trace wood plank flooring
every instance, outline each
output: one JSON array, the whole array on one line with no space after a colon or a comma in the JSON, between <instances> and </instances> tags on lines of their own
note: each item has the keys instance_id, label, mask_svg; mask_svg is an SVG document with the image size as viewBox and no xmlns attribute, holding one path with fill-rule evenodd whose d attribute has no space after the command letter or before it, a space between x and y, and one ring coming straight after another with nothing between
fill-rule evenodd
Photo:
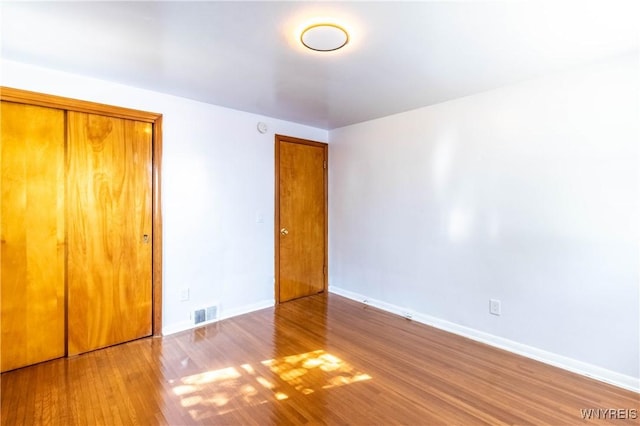
<instances>
[{"instance_id":1,"label":"wood plank flooring","mask_svg":"<svg viewBox=\"0 0 640 426\"><path fill-rule=\"evenodd\" d=\"M148 338L66 359L60 359L5 373L1 377L1 425L61 424L66 425L170 424L175 425L206 424L288 425L315 424L393 425L474 424L640 424L631 411L640 409L639 395L410 321L334 295L320 295L302 299L163 338ZM618 409L613 420L611 411L594 413L606 418L583 420L581 409Z\"/></svg>"}]
</instances>

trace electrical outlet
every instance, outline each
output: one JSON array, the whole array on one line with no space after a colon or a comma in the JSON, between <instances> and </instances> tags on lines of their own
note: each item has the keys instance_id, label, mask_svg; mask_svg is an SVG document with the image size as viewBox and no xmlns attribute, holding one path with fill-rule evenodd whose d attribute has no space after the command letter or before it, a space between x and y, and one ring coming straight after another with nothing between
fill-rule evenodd
<instances>
[{"instance_id":1,"label":"electrical outlet","mask_svg":"<svg viewBox=\"0 0 640 426\"><path fill-rule=\"evenodd\" d=\"M180 293L180 301L188 301L189 299L189 288L185 288L187 289L182 289Z\"/></svg>"},{"instance_id":2,"label":"electrical outlet","mask_svg":"<svg viewBox=\"0 0 640 426\"><path fill-rule=\"evenodd\" d=\"M499 316L501 315L501 304L500 300L494 299L490 299L490 314L496 315Z\"/></svg>"}]
</instances>

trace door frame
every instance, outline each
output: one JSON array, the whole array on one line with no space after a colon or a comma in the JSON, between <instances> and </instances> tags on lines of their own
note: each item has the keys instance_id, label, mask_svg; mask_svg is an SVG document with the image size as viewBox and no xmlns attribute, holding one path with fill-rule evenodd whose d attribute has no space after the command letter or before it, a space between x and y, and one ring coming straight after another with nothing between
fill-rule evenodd
<instances>
[{"instance_id":1,"label":"door frame","mask_svg":"<svg viewBox=\"0 0 640 426\"><path fill-rule=\"evenodd\" d=\"M162 151L162 114L131 109L35 92L0 86L0 101L47 107L64 110L103 115L118 118L134 120L153 124L152 171L152 231L153 235L152 242L152 330L153 336L162 336L162 222L161 199L161 173Z\"/></svg>"},{"instance_id":2,"label":"door frame","mask_svg":"<svg viewBox=\"0 0 640 426\"><path fill-rule=\"evenodd\" d=\"M280 142L294 143L322 148L324 157L324 249L324 263L325 267L324 276L323 291L326 295L328 291L328 190L328 143L320 142L277 134L275 134L275 201L274 224L275 272L275 281L274 285L275 299L276 304L280 304L280 237L280 204Z\"/></svg>"}]
</instances>

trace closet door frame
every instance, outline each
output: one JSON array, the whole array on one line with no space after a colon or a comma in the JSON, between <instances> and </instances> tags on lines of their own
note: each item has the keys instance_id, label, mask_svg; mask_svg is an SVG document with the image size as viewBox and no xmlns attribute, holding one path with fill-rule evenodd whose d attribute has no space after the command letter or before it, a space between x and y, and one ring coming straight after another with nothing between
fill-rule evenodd
<instances>
[{"instance_id":1,"label":"closet door frame","mask_svg":"<svg viewBox=\"0 0 640 426\"><path fill-rule=\"evenodd\" d=\"M152 332L154 336L161 336L162 332L162 223L161 200L161 171L162 149L162 114L143 111L46 94L0 86L0 100L10 102L54 108L64 110L103 115L113 117L151 123L153 127L152 168L152 284Z\"/></svg>"}]
</instances>

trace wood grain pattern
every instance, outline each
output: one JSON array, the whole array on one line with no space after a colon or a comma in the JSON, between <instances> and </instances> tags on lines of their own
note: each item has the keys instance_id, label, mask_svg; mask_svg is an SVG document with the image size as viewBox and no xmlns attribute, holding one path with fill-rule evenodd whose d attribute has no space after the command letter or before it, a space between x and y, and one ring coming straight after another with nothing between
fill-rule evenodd
<instances>
[{"instance_id":1,"label":"wood grain pattern","mask_svg":"<svg viewBox=\"0 0 640 426\"><path fill-rule=\"evenodd\" d=\"M161 116L160 114L98 103L70 98L29 91L2 86L0 86L0 98L5 101L72 111L106 115L113 117L153 123Z\"/></svg>"},{"instance_id":2,"label":"wood grain pattern","mask_svg":"<svg viewBox=\"0 0 640 426\"><path fill-rule=\"evenodd\" d=\"M152 331L155 336L161 336L162 332L162 288L163 242L161 185L162 155L162 125L163 121L162 116L157 116L153 124L153 149L152 168L153 190L152 196L153 200L152 213L153 240L152 267L153 303L152 307L153 313L153 320Z\"/></svg>"},{"instance_id":3,"label":"wood grain pattern","mask_svg":"<svg viewBox=\"0 0 640 426\"><path fill-rule=\"evenodd\" d=\"M72 355L150 335L152 331L152 124L78 112L68 112L67 151L68 325L68 354Z\"/></svg>"},{"instance_id":4,"label":"wood grain pattern","mask_svg":"<svg viewBox=\"0 0 640 426\"><path fill-rule=\"evenodd\" d=\"M327 158L327 145L319 143L276 135L277 156L277 176L276 251L277 263L276 284L278 289L276 297L278 303L326 291L326 246L327 224L326 210L327 202L325 162ZM287 230L285 235L280 232L283 228Z\"/></svg>"},{"instance_id":5,"label":"wood grain pattern","mask_svg":"<svg viewBox=\"0 0 640 426\"><path fill-rule=\"evenodd\" d=\"M640 395L580 376L366 306L331 294L304 298L167 337L143 339L70 358L64 358L6 373L1 376L0 414L4 424L84 425L88 424L257 425L342 424L367 425L507 425L639 424L638 418L584 420L580 409L607 409L638 410Z\"/></svg>"},{"instance_id":6,"label":"wood grain pattern","mask_svg":"<svg viewBox=\"0 0 640 426\"><path fill-rule=\"evenodd\" d=\"M162 129L162 115L157 113L143 111L91 102L6 87L0 86L0 100L32 105L42 106L72 111L103 115L151 123L153 124L153 214L153 253L152 257L153 267L153 334L160 336L162 329L162 222L161 199Z\"/></svg>"},{"instance_id":7,"label":"wood grain pattern","mask_svg":"<svg viewBox=\"0 0 640 426\"><path fill-rule=\"evenodd\" d=\"M18 104L2 101L0 114L1 175L2 198L1 203L1 295L1 370L4 371L63 356L65 352L64 283L64 111Z\"/></svg>"}]
</instances>

